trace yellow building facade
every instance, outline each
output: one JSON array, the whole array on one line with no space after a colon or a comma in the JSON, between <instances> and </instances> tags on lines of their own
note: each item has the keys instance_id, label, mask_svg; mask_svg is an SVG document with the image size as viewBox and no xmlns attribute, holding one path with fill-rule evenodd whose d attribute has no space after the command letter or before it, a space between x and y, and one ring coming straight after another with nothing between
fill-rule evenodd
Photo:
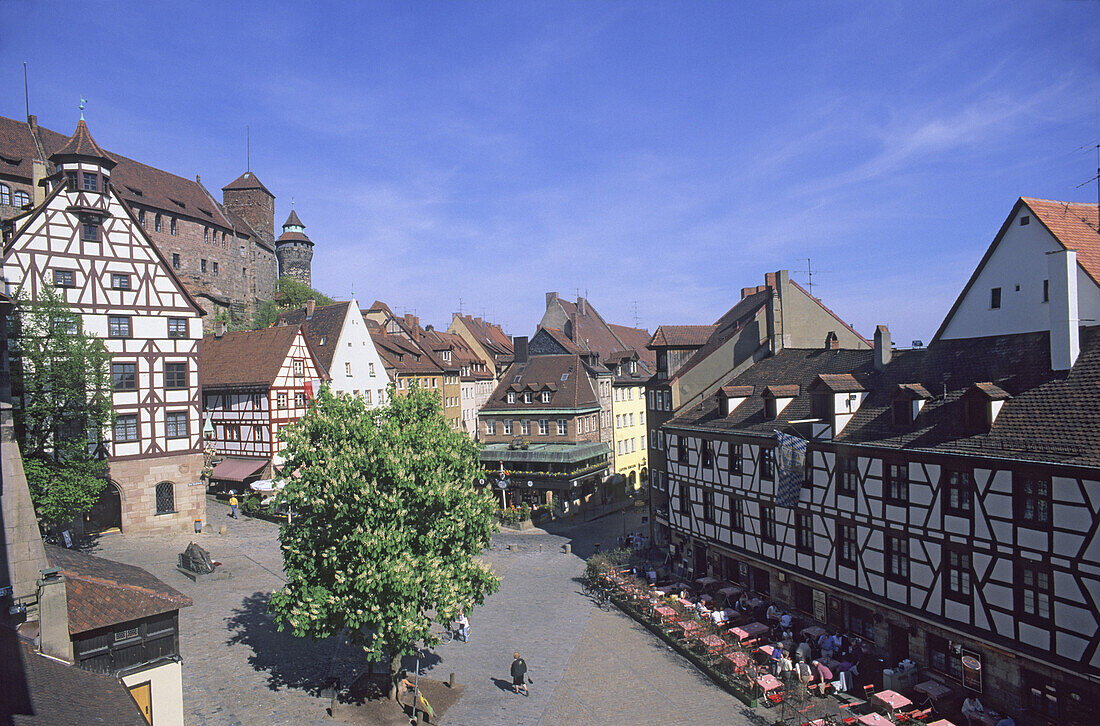
<instances>
[{"instance_id":1,"label":"yellow building facade","mask_svg":"<svg viewBox=\"0 0 1100 726\"><path fill-rule=\"evenodd\" d=\"M627 479L627 491L637 491L648 477L648 468L646 438L646 414L644 382L636 380L620 380L615 381L613 386L612 407L613 431L614 443L612 449L614 464L614 472L622 475Z\"/></svg>"}]
</instances>

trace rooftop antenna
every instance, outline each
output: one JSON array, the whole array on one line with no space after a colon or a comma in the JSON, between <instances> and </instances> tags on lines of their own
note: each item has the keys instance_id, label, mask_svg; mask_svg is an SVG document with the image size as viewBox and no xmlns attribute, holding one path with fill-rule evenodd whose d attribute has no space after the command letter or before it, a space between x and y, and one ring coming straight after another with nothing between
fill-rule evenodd
<instances>
[{"instance_id":1,"label":"rooftop antenna","mask_svg":"<svg viewBox=\"0 0 1100 726\"><path fill-rule=\"evenodd\" d=\"M250 126L246 124L246 172L250 172Z\"/></svg>"},{"instance_id":2,"label":"rooftop antenna","mask_svg":"<svg viewBox=\"0 0 1100 726\"><path fill-rule=\"evenodd\" d=\"M27 64L24 60L23 64L24 76L25 102L26 117L29 119L30 114L29 113L29 96L27 76Z\"/></svg>"},{"instance_id":3,"label":"rooftop antenna","mask_svg":"<svg viewBox=\"0 0 1100 726\"><path fill-rule=\"evenodd\" d=\"M462 316L463 314L463 300L461 296L459 299L459 315Z\"/></svg>"},{"instance_id":4,"label":"rooftop antenna","mask_svg":"<svg viewBox=\"0 0 1100 726\"><path fill-rule=\"evenodd\" d=\"M634 324L635 328L639 327L640 323L640 319L638 313L638 301L634 300L632 304L632 309Z\"/></svg>"}]
</instances>

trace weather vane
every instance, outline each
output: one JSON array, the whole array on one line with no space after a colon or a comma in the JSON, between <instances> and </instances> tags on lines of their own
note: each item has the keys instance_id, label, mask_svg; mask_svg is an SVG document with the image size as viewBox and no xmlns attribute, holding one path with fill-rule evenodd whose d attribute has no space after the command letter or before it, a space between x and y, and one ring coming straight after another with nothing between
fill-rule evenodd
<instances>
[{"instance_id":1,"label":"weather vane","mask_svg":"<svg viewBox=\"0 0 1100 726\"><path fill-rule=\"evenodd\" d=\"M84 116L83 112L88 100L82 97L80 100L79 108L81 113L80 118L82 120L84 120Z\"/></svg>"}]
</instances>

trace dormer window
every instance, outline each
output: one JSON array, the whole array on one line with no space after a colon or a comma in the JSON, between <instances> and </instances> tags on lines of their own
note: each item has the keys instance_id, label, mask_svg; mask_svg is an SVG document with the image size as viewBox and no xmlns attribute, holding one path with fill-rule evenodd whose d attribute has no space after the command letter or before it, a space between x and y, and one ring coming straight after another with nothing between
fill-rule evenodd
<instances>
[{"instance_id":1,"label":"dormer window","mask_svg":"<svg viewBox=\"0 0 1100 726\"><path fill-rule=\"evenodd\" d=\"M526 391L523 395L523 403L529 404L533 402L532 392Z\"/></svg>"},{"instance_id":2,"label":"dormer window","mask_svg":"<svg viewBox=\"0 0 1100 726\"><path fill-rule=\"evenodd\" d=\"M831 419L834 415L834 395L830 392L815 392L811 399L812 417L819 419Z\"/></svg>"},{"instance_id":3,"label":"dormer window","mask_svg":"<svg viewBox=\"0 0 1100 726\"><path fill-rule=\"evenodd\" d=\"M77 172L72 171L65 172L66 186L67 191L72 192L76 192L78 189L78 185L77 181L78 177Z\"/></svg>"},{"instance_id":4,"label":"dormer window","mask_svg":"<svg viewBox=\"0 0 1100 726\"><path fill-rule=\"evenodd\" d=\"M145 226L145 209L139 209L137 215L138 220L139 224L143 227Z\"/></svg>"},{"instance_id":5,"label":"dormer window","mask_svg":"<svg viewBox=\"0 0 1100 726\"><path fill-rule=\"evenodd\" d=\"M507 403L512 404L516 403L516 396L515 392L509 391L507 394Z\"/></svg>"},{"instance_id":6,"label":"dormer window","mask_svg":"<svg viewBox=\"0 0 1100 726\"><path fill-rule=\"evenodd\" d=\"M630 373L632 374L636 374L637 372L637 361L631 361L630 364Z\"/></svg>"},{"instance_id":7,"label":"dormer window","mask_svg":"<svg viewBox=\"0 0 1100 726\"><path fill-rule=\"evenodd\" d=\"M994 423L1005 401L1012 397L1006 391L991 383L976 383L969 388L963 396L964 412L964 423L967 429L977 432L988 432Z\"/></svg>"},{"instance_id":8,"label":"dormer window","mask_svg":"<svg viewBox=\"0 0 1100 726\"><path fill-rule=\"evenodd\" d=\"M541 402L548 405L551 401L551 391L543 391L541 394Z\"/></svg>"},{"instance_id":9,"label":"dormer window","mask_svg":"<svg viewBox=\"0 0 1100 726\"><path fill-rule=\"evenodd\" d=\"M911 402L903 397L896 397L892 403L892 418L893 426L898 427L907 427L913 423L913 415Z\"/></svg>"},{"instance_id":10,"label":"dormer window","mask_svg":"<svg viewBox=\"0 0 1100 726\"><path fill-rule=\"evenodd\" d=\"M765 416L767 420L772 420L777 418L787 406L792 401L799 395L800 389L799 385L772 385L765 387L763 393Z\"/></svg>"}]
</instances>

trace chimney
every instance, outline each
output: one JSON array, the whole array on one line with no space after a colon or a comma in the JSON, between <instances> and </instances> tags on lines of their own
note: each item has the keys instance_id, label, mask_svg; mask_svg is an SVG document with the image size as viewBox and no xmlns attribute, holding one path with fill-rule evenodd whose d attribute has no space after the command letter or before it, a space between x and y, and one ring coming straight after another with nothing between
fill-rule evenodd
<instances>
[{"instance_id":1,"label":"chimney","mask_svg":"<svg viewBox=\"0 0 1100 726\"><path fill-rule=\"evenodd\" d=\"M776 273L765 273L765 286L767 287L776 288Z\"/></svg>"},{"instance_id":2,"label":"chimney","mask_svg":"<svg viewBox=\"0 0 1100 726\"><path fill-rule=\"evenodd\" d=\"M46 163L36 158L32 160L32 172L33 202L36 207L44 201L47 193L46 183L47 173L47 168Z\"/></svg>"},{"instance_id":3,"label":"chimney","mask_svg":"<svg viewBox=\"0 0 1100 726\"><path fill-rule=\"evenodd\" d=\"M313 299L308 299L305 304L306 318L307 321L312 319L315 309L316 305L316 301Z\"/></svg>"},{"instance_id":4,"label":"chimney","mask_svg":"<svg viewBox=\"0 0 1100 726\"><path fill-rule=\"evenodd\" d=\"M892 346L890 333L886 325L877 325L874 335L874 368L878 371L883 371L892 358Z\"/></svg>"},{"instance_id":5,"label":"chimney","mask_svg":"<svg viewBox=\"0 0 1100 726\"><path fill-rule=\"evenodd\" d=\"M406 327L413 340L419 340L420 334L420 330L418 317L410 313L405 313L403 319Z\"/></svg>"},{"instance_id":6,"label":"chimney","mask_svg":"<svg viewBox=\"0 0 1100 726\"><path fill-rule=\"evenodd\" d=\"M72 643L69 634L66 586L64 578L55 567L41 570L41 578L37 581L40 649L43 653L73 663Z\"/></svg>"},{"instance_id":7,"label":"chimney","mask_svg":"<svg viewBox=\"0 0 1100 726\"><path fill-rule=\"evenodd\" d=\"M227 323L222 320L215 320L213 326L213 333L215 338L219 338L223 337L227 330Z\"/></svg>"},{"instance_id":8,"label":"chimney","mask_svg":"<svg viewBox=\"0 0 1100 726\"><path fill-rule=\"evenodd\" d=\"M1051 367L1053 371L1071 370L1080 352L1079 337L1079 324L1076 251L1063 249L1048 253L1050 336L1050 345Z\"/></svg>"},{"instance_id":9,"label":"chimney","mask_svg":"<svg viewBox=\"0 0 1100 726\"><path fill-rule=\"evenodd\" d=\"M835 331L830 331L826 337L824 346L826 350L839 350L839 340Z\"/></svg>"},{"instance_id":10,"label":"chimney","mask_svg":"<svg viewBox=\"0 0 1100 726\"><path fill-rule=\"evenodd\" d=\"M554 302L558 300L558 292L545 292L546 306L548 307Z\"/></svg>"},{"instance_id":11,"label":"chimney","mask_svg":"<svg viewBox=\"0 0 1100 726\"><path fill-rule=\"evenodd\" d=\"M587 315L587 299L578 296L577 303L577 307L579 315Z\"/></svg>"},{"instance_id":12,"label":"chimney","mask_svg":"<svg viewBox=\"0 0 1100 726\"><path fill-rule=\"evenodd\" d=\"M526 363L528 359L528 336L513 336L512 340L514 356L514 362L519 363Z\"/></svg>"}]
</instances>

